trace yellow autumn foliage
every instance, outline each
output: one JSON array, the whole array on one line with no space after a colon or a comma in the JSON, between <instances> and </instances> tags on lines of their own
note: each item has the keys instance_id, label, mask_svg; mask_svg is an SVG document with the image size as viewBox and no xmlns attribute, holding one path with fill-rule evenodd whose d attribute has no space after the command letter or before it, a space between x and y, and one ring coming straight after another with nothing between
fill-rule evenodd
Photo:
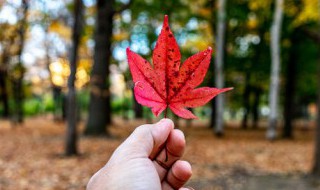
<instances>
[{"instance_id":1,"label":"yellow autumn foliage","mask_svg":"<svg viewBox=\"0 0 320 190\"><path fill-rule=\"evenodd\" d=\"M249 16L247 22L247 27L250 29L256 29L258 26L258 21L257 17L253 14Z\"/></svg>"},{"instance_id":2,"label":"yellow autumn foliage","mask_svg":"<svg viewBox=\"0 0 320 190\"><path fill-rule=\"evenodd\" d=\"M210 25L210 23L206 22L199 22L198 24L198 28L200 32L195 36L191 37L188 37L186 42L183 46L183 48L190 49L196 49L196 51L200 51L205 50L209 46L213 47L213 41L214 41Z\"/></svg>"},{"instance_id":3,"label":"yellow autumn foliage","mask_svg":"<svg viewBox=\"0 0 320 190\"><path fill-rule=\"evenodd\" d=\"M269 9L271 5L271 3L274 1L268 0L251 0L248 2L249 8L249 9L253 11L257 11L263 9Z\"/></svg>"},{"instance_id":4,"label":"yellow autumn foliage","mask_svg":"<svg viewBox=\"0 0 320 190\"><path fill-rule=\"evenodd\" d=\"M113 40L116 41L120 41L124 40L129 39L129 33L127 32L122 31L122 32L117 33L113 35Z\"/></svg>"},{"instance_id":5,"label":"yellow autumn foliage","mask_svg":"<svg viewBox=\"0 0 320 190\"><path fill-rule=\"evenodd\" d=\"M319 1L317 0L302 0L303 6L300 12L296 18L293 24L294 26L298 26L303 24L306 23L313 22L317 22L320 20Z\"/></svg>"},{"instance_id":6,"label":"yellow autumn foliage","mask_svg":"<svg viewBox=\"0 0 320 190\"><path fill-rule=\"evenodd\" d=\"M65 25L65 24L62 23L57 21L53 21L53 23L52 21L49 27L49 32L53 32L58 34L59 35L64 39L66 40L70 40L71 38L71 32L72 32L70 27Z\"/></svg>"},{"instance_id":7,"label":"yellow autumn foliage","mask_svg":"<svg viewBox=\"0 0 320 190\"><path fill-rule=\"evenodd\" d=\"M67 85L67 81L70 74L70 69L68 60L61 58L49 64L49 68L51 73L51 80L54 85L62 87L66 87ZM91 59L86 59L82 58L84 59L80 59L78 65L76 75L76 80L75 85L78 89L82 87L88 83L90 79L89 72L92 63Z\"/></svg>"}]
</instances>

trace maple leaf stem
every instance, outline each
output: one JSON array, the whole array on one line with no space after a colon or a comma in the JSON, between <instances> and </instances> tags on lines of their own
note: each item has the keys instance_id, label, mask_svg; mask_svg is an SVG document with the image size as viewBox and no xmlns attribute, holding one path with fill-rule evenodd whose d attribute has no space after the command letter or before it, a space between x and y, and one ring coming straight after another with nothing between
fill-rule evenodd
<instances>
[{"instance_id":1,"label":"maple leaf stem","mask_svg":"<svg viewBox=\"0 0 320 190\"><path fill-rule=\"evenodd\" d=\"M165 162L169 161L168 160L168 154L166 144L165 142ZM167 106L164 112L164 118L167 118L167 114L168 106Z\"/></svg>"},{"instance_id":2,"label":"maple leaf stem","mask_svg":"<svg viewBox=\"0 0 320 190\"><path fill-rule=\"evenodd\" d=\"M168 160L168 153L166 145L165 146L165 162L169 161Z\"/></svg>"},{"instance_id":3,"label":"maple leaf stem","mask_svg":"<svg viewBox=\"0 0 320 190\"><path fill-rule=\"evenodd\" d=\"M167 118L167 108L168 110L167 106L164 112L164 118Z\"/></svg>"}]
</instances>

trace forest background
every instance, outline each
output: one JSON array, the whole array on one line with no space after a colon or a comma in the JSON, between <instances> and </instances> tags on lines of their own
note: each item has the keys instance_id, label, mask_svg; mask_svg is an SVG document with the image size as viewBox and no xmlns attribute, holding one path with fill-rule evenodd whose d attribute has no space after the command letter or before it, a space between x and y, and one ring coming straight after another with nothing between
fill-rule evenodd
<instances>
[{"instance_id":1,"label":"forest background","mask_svg":"<svg viewBox=\"0 0 320 190\"><path fill-rule=\"evenodd\" d=\"M148 108L142 107L135 100L133 94L133 83L129 71L125 52L127 47L150 60L165 15L169 16L170 25L180 47L183 61L190 56L211 46L214 51L209 70L203 85L217 87L234 87L233 91L219 96L205 106L193 110L200 120L184 120L168 114L187 135L190 141L190 152L200 149L195 157L185 156L195 163L196 174L191 184L201 187L201 179L209 179L203 183L210 188L214 184L218 187L221 179L235 179L237 185L243 185L243 179L238 177L238 173L247 173L243 176L254 176L259 173L306 174L320 175L320 110L320 48L320 0L216 0L201 0L197 1L185 0L170 1L140 0L113 0L109 1L97 0L20 0L1 0L0 5L0 137L1 144L0 163L0 189L26 185L38 187L61 188L83 187L91 175L106 162L114 148L138 125L157 121ZM69 166L77 166L81 163L89 163L95 159L95 164L87 168L85 174L76 177L66 176ZM48 177L37 183L33 180L42 175L36 171L42 169L56 173L55 179ZM52 170L44 165L53 160L61 170ZM17 174L10 173L13 167L25 168ZM242 151L231 148L238 143L244 143ZM226 148L218 157L213 157L220 148ZM33 155L28 162L23 160L24 155ZM202 159L203 165L197 163L198 155ZM227 178L222 177L225 171L230 171ZM244 168L237 168L242 163L247 163ZM51 154L65 155L58 158ZM41 156L39 165L34 163ZM35 173L27 177L25 173ZM63 181L62 185L57 185L58 181ZM244 183L249 183L246 177ZM224 187L230 183L224 183Z\"/></svg>"}]
</instances>

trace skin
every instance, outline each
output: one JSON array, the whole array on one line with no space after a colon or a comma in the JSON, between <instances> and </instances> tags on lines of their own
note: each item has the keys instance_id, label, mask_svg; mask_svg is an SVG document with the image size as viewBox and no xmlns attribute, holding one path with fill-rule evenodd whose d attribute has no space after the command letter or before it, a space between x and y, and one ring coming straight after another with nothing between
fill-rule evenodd
<instances>
[{"instance_id":1,"label":"skin","mask_svg":"<svg viewBox=\"0 0 320 190\"><path fill-rule=\"evenodd\" d=\"M148 124L137 127L133 133L117 148L105 166L92 176L87 186L87 190L122 190L126 189L145 190L175 190L173 189L185 190L190 188L184 188L183 185L188 181L192 174L191 166L188 162L180 160L183 155L185 147L185 139L184 135L180 130L174 129L174 123L169 119L163 119L155 124ZM165 162L167 151L168 160Z\"/></svg>"}]
</instances>

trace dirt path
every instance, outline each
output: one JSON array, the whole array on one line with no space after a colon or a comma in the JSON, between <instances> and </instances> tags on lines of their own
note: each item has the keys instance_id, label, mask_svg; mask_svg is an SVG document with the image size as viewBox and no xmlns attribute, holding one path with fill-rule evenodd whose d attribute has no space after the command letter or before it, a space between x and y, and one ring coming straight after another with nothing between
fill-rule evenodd
<instances>
[{"instance_id":1,"label":"dirt path","mask_svg":"<svg viewBox=\"0 0 320 190\"><path fill-rule=\"evenodd\" d=\"M267 176L263 176L249 177L247 181L242 188L244 190L319 190L320 188L320 181L319 177L318 179L306 176L289 176L269 175L265 175Z\"/></svg>"},{"instance_id":2,"label":"dirt path","mask_svg":"<svg viewBox=\"0 0 320 190\"><path fill-rule=\"evenodd\" d=\"M297 175L274 175L250 176L246 174L242 175L240 174L235 174L231 176L226 176L210 180L203 180L191 181L188 185L198 190L320 190L320 178L311 177L306 175L301 174Z\"/></svg>"},{"instance_id":3,"label":"dirt path","mask_svg":"<svg viewBox=\"0 0 320 190\"><path fill-rule=\"evenodd\" d=\"M320 189L320 187L304 182L304 178L288 177L288 174L301 174L308 173L312 163L314 130L310 129L306 131L295 130L295 140L279 140L271 143L265 140L265 130L241 130L232 126L227 127L225 138L216 138L211 130L206 127L207 123L199 120L192 122L192 127L185 127L183 122L179 123L186 136L187 146L184 158L192 164L193 174L189 185L198 190L214 189L227 190L246 190L283 189L285 183L289 189L307 190ZM82 156L67 158L61 156L64 150L65 128L65 123L56 123L47 117L38 117L36 118L27 118L23 126L12 127L9 122L0 120L0 190L33 189L46 189L50 190L71 189L84 189L91 175L104 165L116 147L133 131L135 127L146 122L134 120L127 121L115 118L114 125L110 127L110 132L117 137L112 139L102 138L88 138L80 135L79 148ZM81 135L83 128L83 122L78 129Z\"/></svg>"}]
</instances>

